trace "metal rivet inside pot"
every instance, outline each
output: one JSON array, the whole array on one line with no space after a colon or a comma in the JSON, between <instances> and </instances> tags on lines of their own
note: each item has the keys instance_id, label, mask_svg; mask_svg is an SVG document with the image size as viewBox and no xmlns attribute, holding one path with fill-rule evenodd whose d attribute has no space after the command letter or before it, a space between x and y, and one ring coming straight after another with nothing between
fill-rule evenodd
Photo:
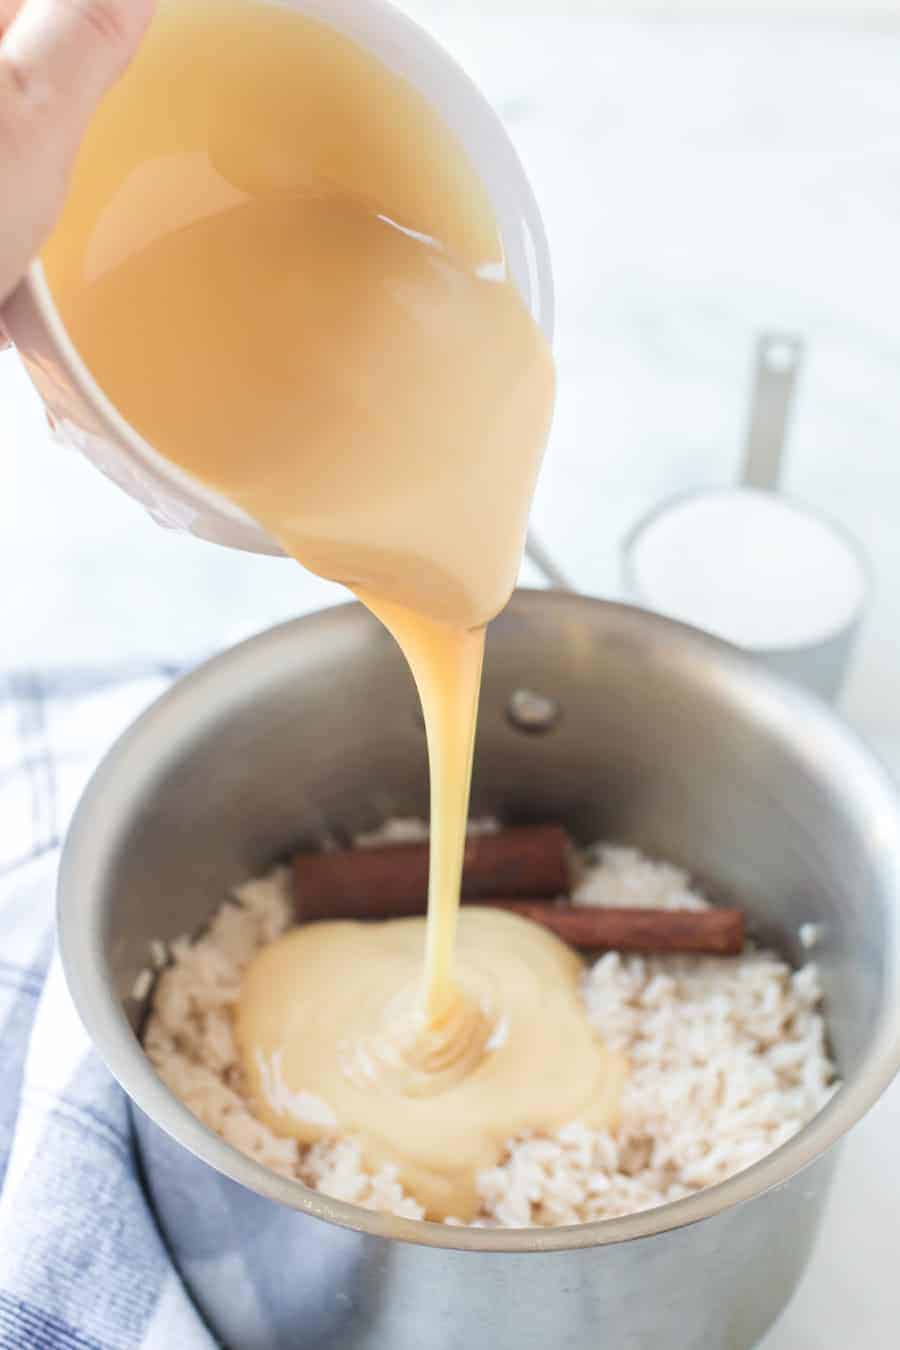
<instances>
[{"instance_id":1,"label":"metal rivet inside pot","mask_svg":"<svg viewBox=\"0 0 900 1350\"><path fill-rule=\"evenodd\" d=\"M561 709L559 703L554 699L526 689L520 689L513 692L507 704L507 716L511 724L519 730L533 734L545 733L556 725L561 715Z\"/></svg>"}]
</instances>

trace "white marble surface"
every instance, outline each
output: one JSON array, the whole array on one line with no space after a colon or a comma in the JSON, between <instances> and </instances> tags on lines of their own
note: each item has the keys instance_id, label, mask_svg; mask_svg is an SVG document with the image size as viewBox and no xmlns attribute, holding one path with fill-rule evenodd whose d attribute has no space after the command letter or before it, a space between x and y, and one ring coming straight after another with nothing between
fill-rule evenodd
<instances>
[{"instance_id":1,"label":"white marble surface","mask_svg":"<svg viewBox=\"0 0 900 1350\"><path fill-rule=\"evenodd\" d=\"M546 544L585 592L617 595L619 541L636 517L665 493L733 480L738 468L754 335L779 325L803 333L810 346L791 435L785 483L792 493L838 518L866 542L878 585L844 703L847 716L900 773L900 714L896 698L900 602L900 28L860 23L865 7L843 6L854 24L603 18L588 4L560 5L579 17L549 13L548 5L501 0L481 6L409 0L498 105L529 168L547 221L558 279L560 406L535 508L535 523ZM0 664L107 664L148 656L187 660L283 618L334 601L341 592L283 562L245 557L162 532L74 455L53 444L13 355L0 356ZM896 1344L900 1299L892 1242L900 1196L900 1089L893 1090L848 1143L826 1233L800 1293L765 1350L888 1350Z\"/></svg>"}]
</instances>

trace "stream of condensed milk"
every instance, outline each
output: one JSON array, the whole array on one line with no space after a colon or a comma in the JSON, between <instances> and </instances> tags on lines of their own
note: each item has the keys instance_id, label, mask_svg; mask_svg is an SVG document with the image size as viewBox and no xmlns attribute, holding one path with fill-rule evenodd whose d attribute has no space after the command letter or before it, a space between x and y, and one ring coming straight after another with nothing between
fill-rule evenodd
<instances>
[{"instance_id":1,"label":"stream of condensed milk","mask_svg":"<svg viewBox=\"0 0 900 1350\"><path fill-rule=\"evenodd\" d=\"M309 1140L338 1131L358 1137L369 1165L390 1161L431 1218L470 1218L477 1211L476 1172L497 1159L508 1137L581 1119L599 1127L613 1122L624 1066L591 1031L580 998L580 960L557 937L514 915L458 907L485 625L505 604L515 583L531 498L552 412L554 377L550 353L506 269L498 229L483 186L458 142L421 94L369 54L319 21L255 0L169 0L160 11L136 63L103 104L82 147L62 219L42 256L48 283L71 337L94 377L124 416L156 450L239 505L309 569L348 585L393 634L410 664L422 702L430 760L432 833L427 921L316 924L295 930L260 953L244 979L234 1025L256 1110L276 1130Z\"/></svg>"}]
</instances>

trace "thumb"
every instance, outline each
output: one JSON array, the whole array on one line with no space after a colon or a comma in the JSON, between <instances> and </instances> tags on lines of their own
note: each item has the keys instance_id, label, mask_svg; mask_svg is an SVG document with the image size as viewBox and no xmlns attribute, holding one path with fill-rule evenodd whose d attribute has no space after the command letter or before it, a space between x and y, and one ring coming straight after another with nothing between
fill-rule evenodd
<instances>
[{"instance_id":1,"label":"thumb","mask_svg":"<svg viewBox=\"0 0 900 1350\"><path fill-rule=\"evenodd\" d=\"M154 0L25 0L0 42L0 302L9 293L48 233L62 204L66 182L79 142L99 100L124 69L136 49L151 14Z\"/></svg>"}]
</instances>

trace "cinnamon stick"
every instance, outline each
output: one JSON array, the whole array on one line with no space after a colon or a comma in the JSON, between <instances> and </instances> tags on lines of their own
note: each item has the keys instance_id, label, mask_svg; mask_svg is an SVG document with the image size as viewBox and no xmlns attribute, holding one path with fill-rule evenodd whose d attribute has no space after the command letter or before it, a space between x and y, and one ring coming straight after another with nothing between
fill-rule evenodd
<instances>
[{"instance_id":1,"label":"cinnamon stick","mask_svg":"<svg viewBox=\"0 0 900 1350\"><path fill-rule=\"evenodd\" d=\"M428 879L428 847L426 843L300 854L293 861L295 907L298 920L384 918L424 913ZM463 902L482 902L487 898L516 899L555 898L570 891L572 846L565 830L557 824L508 828L495 833L471 837L466 844L462 885Z\"/></svg>"},{"instance_id":2,"label":"cinnamon stick","mask_svg":"<svg viewBox=\"0 0 900 1350\"><path fill-rule=\"evenodd\" d=\"M612 949L631 952L736 955L741 952L744 942L744 916L742 910L723 907L700 911L638 908L578 907L535 901L488 900L482 903L519 914L546 927L572 946L588 949Z\"/></svg>"}]
</instances>

